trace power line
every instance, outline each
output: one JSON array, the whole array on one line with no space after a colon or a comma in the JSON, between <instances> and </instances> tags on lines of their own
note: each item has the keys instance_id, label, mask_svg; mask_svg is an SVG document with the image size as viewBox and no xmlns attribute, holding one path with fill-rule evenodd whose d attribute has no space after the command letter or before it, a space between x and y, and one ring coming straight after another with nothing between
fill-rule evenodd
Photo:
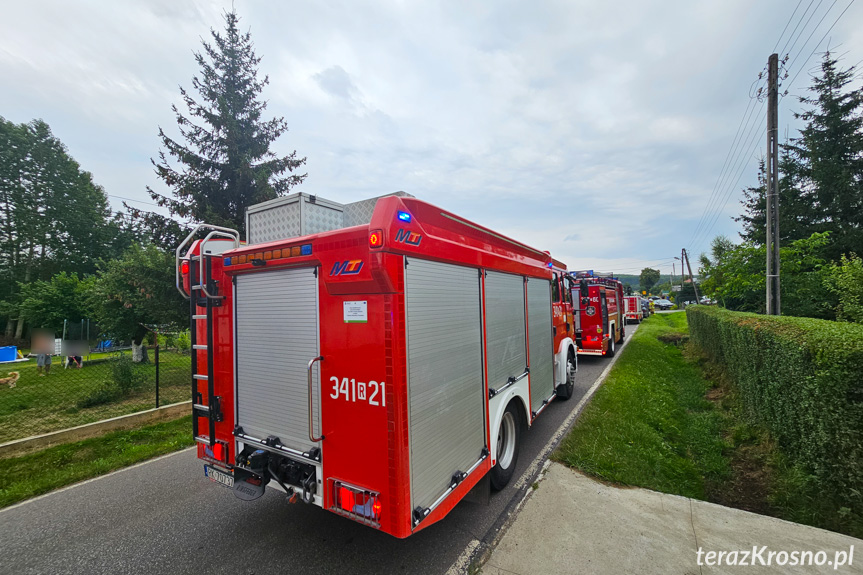
<instances>
[{"instance_id":1,"label":"power line","mask_svg":"<svg viewBox=\"0 0 863 575\"><path fill-rule=\"evenodd\" d=\"M128 201L151 205L158 207L162 207L157 204L150 202L119 196L112 194L106 194L106 196L123 200Z\"/></svg>"},{"instance_id":2,"label":"power line","mask_svg":"<svg viewBox=\"0 0 863 575\"><path fill-rule=\"evenodd\" d=\"M731 145L716 182L701 217L696 225L689 243L690 249L693 245L700 246L709 235L722 213L747 166L748 160L757 145L757 139L752 139L753 131L758 122L758 115L753 118L752 113L754 109L753 95L750 93L750 100ZM802 35L806 30L824 0L820 0L810 14L815 0L811 0L799 18L793 30L786 40L782 52L791 44L789 51L793 50ZM796 60L838 0L835 0L812 30L792 63ZM780 43L802 2L799 0L777 41L776 46ZM759 74L759 78L752 85L759 84L764 74ZM761 87L755 93L755 97L760 99ZM723 191L725 197L720 206L719 199L723 197ZM837 20L848 10L850 3ZM746 148L750 148L745 154L741 155ZM748 131L747 137L740 136Z\"/></svg>"},{"instance_id":3,"label":"power line","mask_svg":"<svg viewBox=\"0 0 863 575\"><path fill-rule=\"evenodd\" d=\"M786 42L781 51L781 53L785 53L788 46L788 43L794 35L803 19L808 12L810 8L814 2L814 0L810 0L810 2L803 14L802 14L790 36L786 40Z\"/></svg>"},{"instance_id":4,"label":"power line","mask_svg":"<svg viewBox=\"0 0 863 575\"><path fill-rule=\"evenodd\" d=\"M690 245L698 234L712 210L714 203L719 196L719 191L722 187L722 183L726 175L726 170L732 165L729 161L737 151L739 145L738 138L742 134L741 129L750 119L754 107L755 99L750 96L750 101L738 127L737 131L727 154L721 170L701 217L690 239Z\"/></svg>"},{"instance_id":5,"label":"power line","mask_svg":"<svg viewBox=\"0 0 863 575\"><path fill-rule=\"evenodd\" d=\"M809 23L815 15L823 0L819 0L818 4L812 12L798 35L795 39L790 48L788 48L788 52L792 51L797 42L804 32ZM836 1L834 0L834 5ZM783 47L783 52L785 51Z\"/></svg>"},{"instance_id":6,"label":"power line","mask_svg":"<svg viewBox=\"0 0 863 575\"><path fill-rule=\"evenodd\" d=\"M798 70L797 74L793 77L791 81L786 88L786 92L791 86L805 67L808 62L812 56L833 28L847 11L851 6L855 0L851 0L848 5L839 15L830 27L825 33L822 37L822 39L818 42L809 55ZM821 22L819 20L819 27ZM826 17L827 13L823 16ZM808 43L809 39L805 42ZM824 19L822 16L822 21ZM834 0L834 4L836 3ZM811 39L811 33L810 36Z\"/></svg>"},{"instance_id":7,"label":"power line","mask_svg":"<svg viewBox=\"0 0 863 575\"><path fill-rule=\"evenodd\" d=\"M692 238L687 247L691 248L703 241L704 236L708 236L726 205L733 189L729 185L734 174L742 173L745 168L748 156L751 154L754 131L759 122L760 114L764 107L764 102L761 102L761 106L757 108L758 114L753 115L745 130L748 130L745 136L740 140L737 152L732 160L723 182L717 190L717 201L712 211L707 213L704 224L699 233ZM725 193L725 199L720 205L718 201Z\"/></svg>"},{"instance_id":8,"label":"power line","mask_svg":"<svg viewBox=\"0 0 863 575\"><path fill-rule=\"evenodd\" d=\"M797 5L788 20L774 47L773 52L775 52L782 37L787 29L797 10L802 3L803 0L799 0ZM810 4L811 6L811 1Z\"/></svg>"},{"instance_id":9,"label":"power line","mask_svg":"<svg viewBox=\"0 0 863 575\"><path fill-rule=\"evenodd\" d=\"M834 0L818 22L815 27L813 27L808 37L795 56L788 65L789 70L795 63L800 54L805 48L809 41L817 30L818 28L832 9L836 4L839 0Z\"/></svg>"}]
</instances>

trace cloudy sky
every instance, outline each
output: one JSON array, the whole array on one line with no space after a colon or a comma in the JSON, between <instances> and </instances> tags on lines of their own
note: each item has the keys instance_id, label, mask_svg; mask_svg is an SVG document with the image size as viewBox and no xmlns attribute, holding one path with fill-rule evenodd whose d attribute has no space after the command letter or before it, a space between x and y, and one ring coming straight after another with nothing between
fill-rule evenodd
<instances>
[{"instance_id":1,"label":"cloudy sky","mask_svg":"<svg viewBox=\"0 0 863 575\"><path fill-rule=\"evenodd\" d=\"M845 0L607 2L587 1L421 1L281 2L234 0L244 30L249 29L270 84L264 91L270 115L284 116L291 130L276 143L276 152L306 155L308 178L300 190L346 203L400 189L551 253L575 269L591 268L633 274L649 264L670 273L672 259L684 246L697 255L718 232L735 236L741 187L754 183L757 159L764 148L764 103L750 99L770 52L788 53L788 96L780 102L780 132L796 129L790 112L801 109L794 96L804 94L819 54L828 46L849 66L863 60L863 4ZM75 1L4 1L0 29L0 115L15 123L44 118L76 159L103 186L118 210L123 197L147 202L146 185L165 191L149 164L159 151L158 128L177 136L171 105L181 103L178 86L189 88L197 68L193 57L211 28L221 29L228 0Z\"/></svg>"}]
</instances>

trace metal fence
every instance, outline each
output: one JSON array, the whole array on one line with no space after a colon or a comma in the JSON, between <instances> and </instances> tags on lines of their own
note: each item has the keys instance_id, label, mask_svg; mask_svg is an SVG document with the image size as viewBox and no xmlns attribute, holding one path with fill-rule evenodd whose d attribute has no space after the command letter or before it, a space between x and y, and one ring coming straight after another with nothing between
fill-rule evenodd
<instances>
[{"instance_id":1,"label":"metal fence","mask_svg":"<svg viewBox=\"0 0 863 575\"><path fill-rule=\"evenodd\" d=\"M50 368L38 368L36 356L24 362L0 364L0 378L11 380L10 372L18 372L18 380L0 384L0 443L89 423L190 399L190 356L188 351L148 348L148 362L133 364L131 351L95 353L79 358L52 356Z\"/></svg>"}]
</instances>

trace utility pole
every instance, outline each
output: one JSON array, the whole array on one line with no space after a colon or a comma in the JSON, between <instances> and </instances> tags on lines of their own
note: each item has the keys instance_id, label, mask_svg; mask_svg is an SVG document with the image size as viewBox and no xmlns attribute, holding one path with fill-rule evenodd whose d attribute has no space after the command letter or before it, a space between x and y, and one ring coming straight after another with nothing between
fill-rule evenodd
<instances>
[{"instance_id":1,"label":"utility pole","mask_svg":"<svg viewBox=\"0 0 863 575\"><path fill-rule=\"evenodd\" d=\"M690 264L687 253L685 249L682 249L682 254L688 270L689 275L695 294L696 302L700 302L700 296L692 272Z\"/></svg>"},{"instance_id":2,"label":"utility pole","mask_svg":"<svg viewBox=\"0 0 863 575\"><path fill-rule=\"evenodd\" d=\"M774 53L769 57L768 64L767 156L767 187L765 191L766 201L766 309L768 315L780 315L780 277L778 197L778 54Z\"/></svg>"}]
</instances>

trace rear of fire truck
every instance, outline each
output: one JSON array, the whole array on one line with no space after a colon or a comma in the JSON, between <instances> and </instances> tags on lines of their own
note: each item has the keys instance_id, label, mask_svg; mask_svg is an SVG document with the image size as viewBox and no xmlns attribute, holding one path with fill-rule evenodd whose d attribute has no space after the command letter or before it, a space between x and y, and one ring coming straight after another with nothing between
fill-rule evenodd
<instances>
[{"instance_id":1,"label":"rear of fire truck","mask_svg":"<svg viewBox=\"0 0 863 575\"><path fill-rule=\"evenodd\" d=\"M205 226L193 232L178 249L178 288L189 297L192 320L193 422L196 443L208 477L243 499L261 498L267 486L284 491L291 500L312 504L403 538L441 519L484 477L501 486L510 478L517 459L518 422L528 426L554 398L571 394L574 351L562 282L565 269L558 275L559 311L552 311L551 257L423 202L403 197L390 197L342 205L305 194L295 194L248 209L247 218L248 245L241 245L237 232Z\"/></svg>"}]
</instances>

